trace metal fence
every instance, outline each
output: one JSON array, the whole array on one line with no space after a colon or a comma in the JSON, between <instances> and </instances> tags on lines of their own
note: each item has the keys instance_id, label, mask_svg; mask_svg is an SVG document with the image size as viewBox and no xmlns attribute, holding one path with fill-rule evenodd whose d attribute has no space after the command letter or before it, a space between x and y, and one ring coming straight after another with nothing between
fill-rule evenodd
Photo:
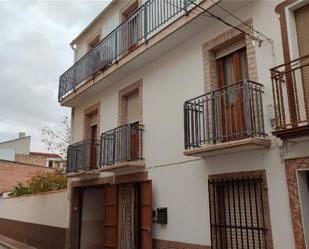
<instances>
[{"instance_id":1,"label":"metal fence","mask_svg":"<svg viewBox=\"0 0 309 249\"><path fill-rule=\"evenodd\" d=\"M210 213L211 241L212 249L267 249L267 229L265 220L264 207L265 199L264 195L263 176L257 176L255 177L247 177L215 179L209 180L209 201Z\"/></svg>"},{"instance_id":2,"label":"metal fence","mask_svg":"<svg viewBox=\"0 0 309 249\"><path fill-rule=\"evenodd\" d=\"M185 149L189 149L209 144L214 144L254 136L266 136L264 126L262 95L262 84L247 80L241 81L187 101L184 104L184 127Z\"/></svg>"},{"instance_id":3,"label":"metal fence","mask_svg":"<svg viewBox=\"0 0 309 249\"><path fill-rule=\"evenodd\" d=\"M142 5L123 22L101 41L96 47L91 50L60 76L59 82L58 97L59 101L68 94L76 89L82 82L96 74L98 71L103 70L107 67L115 63L124 55L130 52L130 50L136 46L146 42L150 38L177 18L188 12L189 8L192 8L187 0L149 0Z\"/></svg>"},{"instance_id":4,"label":"metal fence","mask_svg":"<svg viewBox=\"0 0 309 249\"><path fill-rule=\"evenodd\" d=\"M280 65L271 69L271 73L273 96L276 123L274 128L277 130L286 129L309 124L309 55L307 55L294 60L293 60L288 63Z\"/></svg>"},{"instance_id":5,"label":"metal fence","mask_svg":"<svg viewBox=\"0 0 309 249\"><path fill-rule=\"evenodd\" d=\"M95 140L83 140L83 141L70 145L69 144L67 155L67 173L76 172L83 170L96 169L99 165L99 145L100 147L99 141Z\"/></svg>"},{"instance_id":6,"label":"metal fence","mask_svg":"<svg viewBox=\"0 0 309 249\"><path fill-rule=\"evenodd\" d=\"M137 123L130 124L124 125L106 132L101 135L101 166L110 165L123 162L143 160L143 140L144 126Z\"/></svg>"}]
</instances>

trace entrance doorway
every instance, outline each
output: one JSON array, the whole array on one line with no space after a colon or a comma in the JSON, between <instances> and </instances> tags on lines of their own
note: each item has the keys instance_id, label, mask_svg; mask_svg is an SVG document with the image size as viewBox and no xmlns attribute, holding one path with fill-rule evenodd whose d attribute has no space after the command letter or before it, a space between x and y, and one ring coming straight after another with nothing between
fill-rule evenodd
<instances>
[{"instance_id":1,"label":"entrance doorway","mask_svg":"<svg viewBox=\"0 0 309 249\"><path fill-rule=\"evenodd\" d=\"M101 249L103 246L103 242L101 238L104 232L104 228L103 224L105 223L104 208L105 208L104 203L104 197L105 193L104 189L99 187L93 188L87 188L82 191L82 202L81 206L80 227L80 249Z\"/></svg>"},{"instance_id":2,"label":"entrance doorway","mask_svg":"<svg viewBox=\"0 0 309 249\"><path fill-rule=\"evenodd\" d=\"M126 183L114 185L109 184L92 186L78 187L73 188L72 203L72 211L70 227L71 232L70 249L124 249L152 249L152 189L151 181L145 182L140 182Z\"/></svg>"}]
</instances>

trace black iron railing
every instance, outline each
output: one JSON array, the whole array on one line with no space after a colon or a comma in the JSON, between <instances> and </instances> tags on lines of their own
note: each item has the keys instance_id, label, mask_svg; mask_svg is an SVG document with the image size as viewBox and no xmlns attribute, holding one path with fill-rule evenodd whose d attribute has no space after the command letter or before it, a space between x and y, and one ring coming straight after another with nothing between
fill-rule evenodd
<instances>
[{"instance_id":1,"label":"black iron railing","mask_svg":"<svg viewBox=\"0 0 309 249\"><path fill-rule=\"evenodd\" d=\"M263 93L261 84L247 80L244 80L187 101L184 104L184 127L185 149L189 149L199 147L204 145L220 143L252 136L266 136L264 128L263 110L262 95Z\"/></svg>"},{"instance_id":2,"label":"black iron railing","mask_svg":"<svg viewBox=\"0 0 309 249\"><path fill-rule=\"evenodd\" d=\"M248 176L244 177L215 179L209 180L209 198L210 216L211 238L211 245L212 249L225 249L229 248L240 249L246 248L267 249L269 244L267 236L268 229L266 225L265 210L265 206L266 200L264 195L265 189L262 176L251 177Z\"/></svg>"},{"instance_id":3,"label":"black iron railing","mask_svg":"<svg viewBox=\"0 0 309 249\"><path fill-rule=\"evenodd\" d=\"M271 73L273 96L275 115L275 130L282 130L309 124L309 55L307 55L294 60L293 60L288 63L280 65L271 69Z\"/></svg>"},{"instance_id":4,"label":"black iron railing","mask_svg":"<svg viewBox=\"0 0 309 249\"><path fill-rule=\"evenodd\" d=\"M83 141L70 145L69 144L67 155L67 173L75 172L92 169L98 168L99 164L99 145L100 147L99 141L95 140L83 140Z\"/></svg>"},{"instance_id":5,"label":"black iron railing","mask_svg":"<svg viewBox=\"0 0 309 249\"><path fill-rule=\"evenodd\" d=\"M148 0L129 16L129 18L118 26L97 45L65 72L60 77L59 82L58 99L59 101L68 94L76 89L82 82L96 74L98 71L103 70L107 67L117 62L122 56L127 54L134 47L145 42L173 21L184 14L186 14L189 8L192 8L188 0L174 0L170 1L162 0Z\"/></svg>"},{"instance_id":6,"label":"black iron railing","mask_svg":"<svg viewBox=\"0 0 309 249\"><path fill-rule=\"evenodd\" d=\"M143 160L143 140L144 126L137 123L130 124L124 125L106 132L101 135L101 166L112 165L118 163L124 162L133 161Z\"/></svg>"}]
</instances>

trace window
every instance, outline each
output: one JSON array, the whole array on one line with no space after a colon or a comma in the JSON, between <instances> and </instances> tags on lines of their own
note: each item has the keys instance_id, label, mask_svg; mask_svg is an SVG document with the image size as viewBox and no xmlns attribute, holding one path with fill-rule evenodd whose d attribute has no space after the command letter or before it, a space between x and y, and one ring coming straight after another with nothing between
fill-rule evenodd
<instances>
[{"instance_id":1,"label":"window","mask_svg":"<svg viewBox=\"0 0 309 249\"><path fill-rule=\"evenodd\" d=\"M142 120L142 80L140 80L136 82L123 89L119 92L119 125L123 125L131 123L141 122Z\"/></svg>"},{"instance_id":2,"label":"window","mask_svg":"<svg viewBox=\"0 0 309 249\"><path fill-rule=\"evenodd\" d=\"M48 162L48 167L51 168L53 167L53 162L54 161L50 160Z\"/></svg>"},{"instance_id":3,"label":"window","mask_svg":"<svg viewBox=\"0 0 309 249\"><path fill-rule=\"evenodd\" d=\"M140 21L140 15L135 15L131 16L138 8L138 1L134 1L126 10L122 12L122 21L127 21L125 25L122 28L122 45L124 49L128 48L129 49L133 48L137 45L139 37L139 27L141 26Z\"/></svg>"},{"instance_id":4,"label":"window","mask_svg":"<svg viewBox=\"0 0 309 249\"><path fill-rule=\"evenodd\" d=\"M96 37L92 39L89 44L89 50L90 50L96 47L100 41L100 35L99 34L95 36Z\"/></svg>"},{"instance_id":5,"label":"window","mask_svg":"<svg viewBox=\"0 0 309 249\"><path fill-rule=\"evenodd\" d=\"M245 47L236 51L217 59L217 65L218 83L218 87L221 88L227 86L228 86L234 83L248 78L248 67L246 49Z\"/></svg>"},{"instance_id":6,"label":"window","mask_svg":"<svg viewBox=\"0 0 309 249\"><path fill-rule=\"evenodd\" d=\"M127 97L127 123L134 123L140 121L139 103L138 92L132 94Z\"/></svg>"},{"instance_id":7,"label":"window","mask_svg":"<svg viewBox=\"0 0 309 249\"><path fill-rule=\"evenodd\" d=\"M266 210L265 205L266 201L265 193L264 180L262 176L256 176L248 177L220 178L209 180L210 221L211 223L211 233L212 249L229 249L233 248L254 249L266 249L268 244L267 237L267 231L265 214Z\"/></svg>"}]
</instances>

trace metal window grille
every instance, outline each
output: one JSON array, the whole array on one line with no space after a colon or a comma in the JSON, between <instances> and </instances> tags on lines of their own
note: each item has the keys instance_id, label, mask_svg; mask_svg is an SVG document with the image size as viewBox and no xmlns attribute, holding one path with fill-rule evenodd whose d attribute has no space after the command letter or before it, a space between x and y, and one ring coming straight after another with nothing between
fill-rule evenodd
<instances>
[{"instance_id":1,"label":"metal window grille","mask_svg":"<svg viewBox=\"0 0 309 249\"><path fill-rule=\"evenodd\" d=\"M211 224L211 241L212 249L267 249L267 242L266 237L267 229L265 223L263 185L263 179L261 175L257 177L245 177L225 179L217 179L209 180L210 226Z\"/></svg>"}]
</instances>

